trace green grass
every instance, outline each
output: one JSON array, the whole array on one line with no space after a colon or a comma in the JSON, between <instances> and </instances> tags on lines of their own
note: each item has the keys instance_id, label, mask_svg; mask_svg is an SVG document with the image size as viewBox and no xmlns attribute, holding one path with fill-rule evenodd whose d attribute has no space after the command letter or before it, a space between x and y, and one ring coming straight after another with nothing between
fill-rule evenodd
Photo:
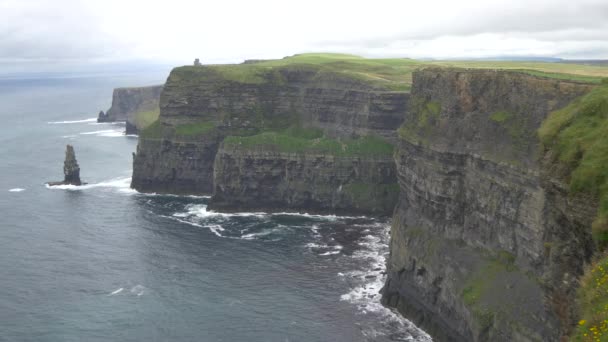
<instances>
[{"instance_id":1,"label":"green grass","mask_svg":"<svg viewBox=\"0 0 608 342\"><path fill-rule=\"evenodd\" d=\"M179 136L192 136L201 135L206 133L210 131L217 126L214 122L201 121L203 122L200 122L180 125L175 126L175 134Z\"/></svg>"},{"instance_id":2,"label":"green grass","mask_svg":"<svg viewBox=\"0 0 608 342\"><path fill-rule=\"evenodd\" d=\"M161 125L160 120L157 119L157 120L147 127L140 132L139 136L140 138L157 139L161 139L162 137L162 129Z\"/></svg>"},{"instance_id":3,"label":"green grass","mask_svg":"<svg viewBox=\"0 0 608 342\"><path fill-rule=\"evenodd\" d=\"M570 80L598 84L602 82L602 78L608 77L608 67L606 66L576 64L572 63L533 62L521 61L433 61L426 64L437 66L482 69L491 69L510 70L529 74L537 76L560 79Z\"/></svg>"},{"instance_id":4,"label":"green grass","mask_svg":"<svg viewBox=\"0 0 608 342\"><path fill-rule=\"evenodd\" d=\"M585 95L577 99L564 108L554 112L544 121L538 132L542 145L551 152L555 162L565 167L567 180L569 181L570 191L574 193L584 192L599 197L599 209L592 226L592 235L600 251L608 249L608 84L603 84ZM581 319L577 328L570 338L574 341L608 341L608 256L605 256L585 271L578 293L578 303L581 314Z\"/></svg>"},{"instance_id":5,"label":"green grass","mask_svg":"<svg viewBox=\"0 0 608 342\"><path fill-rule=\"evenodd\" d=\"M512 116L511 114L505 111L500 111L493 113L490 117L491 120L498 123L503 123L511 118Z\"/></svg>"},{"instance_id":6,"label":"green grass","mask_svg":"<svg viewBox=\"0 0 608 342\"><path fill-rule=\"evenodd\" d=\"M372 206L375 204L379 204L390 209L392 209L397 200L399 193L399 187L398 183L388 184L363 183L359 182L357 183L350 183L344 186L343 192L344 191L351 196L353 202L358 206L365 207Z\"/></svg>"},{"instance_id":7,"label":"green grass","mask_svg":"<svg viewBox=\"0 0 608 342\"><path fill-rule=\"evenodd\" d=\"M306 53L275 60L265 60L250 64L236 64L193 66L185 66L174 69L170 77L185 84L199 82L201 78L216 82L223 81L255 84L270 83L281 84L286 81L279 70L306 71L316 73L319 78L343 77L356 81L362 82L369 86L384 90L407 91L411 88L413 71L427 67L454 67L461 68L510 70L537 76L599 84L604 79L608 77L608 67L604 66L562 63L503 61L422 61L405 58L365 58L353 55L325 53Z\"/></svg>"},{"instance_id":8,"label":"green grass","mask_svg":"<svg viewBox=\"0 0 608 342\"><path fill-rule=\"evenodd\" d=\"M570 189L573 193L580 192L589 193L599 198L599 209L598 214L593 224L593 232L594 238L600 248L608 248L608 85L602 85L574 101L563 109L553 112L543 123L538 132L540 140L544 147L552 152L556 162L566 166L569 173L566 177L569 181Z\"/></svg>"},{"instance_id":9,"label":"green grass","mask_svg":"<svg viewBox=\"0 0 608 342\"><path fill-rule=\"evenodd\" d=\"M406 121L398 130L399 136L409 141L418 140L422 140L426 141L426 137L428 137L432 129L437 123L437 121L441 112L441 104L437 102L431 101L415 97L410 98L410 104L411 108L410 113L416 116L416 117Z\"/></svg>"},{"instance_id":10,"label":"green grass","mask_svg":"<svg viewBox=\"0 0 608 342\"><path fill-rule=\"evenodd\" d=\"M228 146L235 145L245 148L254 148L264 147L271 148L279 152L296 153L313 152L317 153L330 154L337 156L391 156L393 152L393 146L380 138L372 136L367 136L355 139L332 139L323 137L320 131L315 129L289 128L285 130L277 132L265 132L251 136L227 136L223 143Z\"/></svg>"},{"instance_id":11,"label":"green grass","mask_svg":"<svg viewBox=\"0 0 608 342\"><path fill-rule=\"evenodd\" d=\"M195 123L179 125L172 127L166 127L164 132L159 119L151 124L140 132L140 138L156 139L160 139L164 137L173 135L181 137L191 138L206 134L215 128L215 123L206 121Z\"/></svg>"},{"instance_id":12,"label":"green grass","mask_svg":"<svg viewBox=\"0 0 608 342\"><path fill-rule=\"evenodd\" d=\"M155 122L158 118L160 113L160 109L154 109L156 110L144 111L138 112L134 114L134 123L137 128L141 130L146 128Z\"/></svg>"},{"instance_id":13,"label":"green grass","mask_svg":"<svg viewBox=\"0 0 608 342\"><path fill-rule=\"evenodd\" d=\"M517 270L515 263L515 256L507 251L500 251L495 255L487 260L487 264L483 267L467 281L464 288L461 293L462 298L465 304L470 307L476 306L491 287L494 280L499 273L504 271L511 272Z\"/></svg>"},{"instance_id":14,"label":"green grass","mask_svg":"<svg viewBox=\"0 0 608 342\"><path fill-rule=\"evenodd\" d=\"M571 341L599 341L604 342L608 341L608 255L592 265L581 280L581 285L578 291L578 302L582 314L577 327L571 337Z\"/></svg>"}]
</instances>

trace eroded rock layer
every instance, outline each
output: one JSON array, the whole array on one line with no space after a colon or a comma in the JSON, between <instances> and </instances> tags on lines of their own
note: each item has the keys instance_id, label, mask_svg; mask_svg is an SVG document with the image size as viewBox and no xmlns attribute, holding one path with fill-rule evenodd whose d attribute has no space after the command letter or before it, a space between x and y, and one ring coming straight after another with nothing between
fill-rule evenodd
<instances>
[{"instance_id":1,"label":"eroded rock layer","mask_svg":"<svg viewBox=\"0 0 608 342\"><path fill-rule=\"evenodd\" d=\"M549 112L564 106L590 89L589 85L535 77L526 74L500 71L441 69L427 69L415 72L408 119L399 130L400 140L395 157L400 193L392 224L388 277L383 293L383 303L396 308L441 341L555 341L570 331L575 315L573 302L577 279L593 250L589 227L597 207L589 199L568 197L566 186L543 165L536 131Z\"/></svg>"}]
</instances>

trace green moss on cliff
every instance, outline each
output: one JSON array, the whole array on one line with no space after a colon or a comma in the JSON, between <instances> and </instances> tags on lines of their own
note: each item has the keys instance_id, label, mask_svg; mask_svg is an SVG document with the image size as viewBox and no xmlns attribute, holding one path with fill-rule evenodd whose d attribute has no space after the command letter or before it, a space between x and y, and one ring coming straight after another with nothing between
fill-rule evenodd
<instances>
[{"instance_id":1,"label":"green moss on cliff","mask_svg":"<svg viewBox=\"0 0 608 342\"><path fill-rule=\"evenodd\" d=\"M375 205L379 205L388 209L396 203L399 192L399 186L397 183L389 184L354 183L351 183L344 186L342 190L348 194L356 205L362 207L372 207Z\"/></svg>"},{"instance_id":2,"label":"green moss on cliff","mask_svg":"<svg viewBox=\"0 0 608 342\"><path fill-rule=\"evenodd\" d=\"M237 145L244 148L249 148L266 147L280 152L295 153L312 152L342 156L391 156L393 151L393 146L382 139L377 137L371 136L362 137L357 139L344 139L340 140L320 137L318 130L307 130L299 128L297 129L292 128L287 130L279 132L266 132L256 135L244 137L236 136L229 136L224 141L225 146ZM296 132L296 135L290 135Z\"/></svg>"},{"instance_id":3,"label":"green moss on cliff","mask_svg":"<svg viewBox=\"0 0 608 342\"><path fill-rule=\"evenodd\" d=\"M578 292L578 301L583 314L577 328L570 339L573 341L608 341L608 255L591 266L589 270L581 280L581 286Z\"/></svg>"},{"instance_id":4,"label":"green moss on cliff","mask_svg":"<svg viewBox=\"0 0 608 342\"><path fill-rule=\"evenodd\" d=\"M175 134L179 136L192 136L201 135L206 133L212 130L216 125L214 122L203 121L189 124L177 125L175 128Z\"/></svg>"},{"instance_id":5,"label":"green moss on cliff","mask_svg":"<svg viewBox=\"0 0 608 342\"><path fill-rule=\"evenodd\" d=\"M134 123L137 128L141 130L146 128L152 124L159 118L160 110L160 109L156 108L158 109L146 111L141 111L134 114Z\"/></svg>"},{"instance_id":6,"label":"green moss on cliff","mask_svg":"<svg viewBox=\"0 0 608 342\"><path fill-rule=\"evenodd\" d=\"M506 121L512 117L512 116L509 112L503 111L499 111L494 113L490 116L490 118L491 120L498 123L502 123Z\"/></svg>"},{"instance_id":7,"label":"green moss on cliff","mask_svg":"<svg viewBox=\"0 0 608 342\"><path fill-rule=\"evenodd\" d=\"M146 128L141 131L139 135L140 138L157 139L161 139L162 137L162 129L160 121L158 119Z\"/></svg>"},{"instance_id":8,"label":"green moss on cliff","mask_svg":"<svg viewBox=\"0 0 608 342\"><path fill-rule=\"evenodd\" d=\"M506 111L498 111L490 114L490 119L504 129L510 137L513 148L518 151L525 151L529 148L532 141L530 137L534 135L533 131L529 130L527 122L528 118L526 114L511 113Z\"/></svg>"},{"instance_id":9,"label":"green moss on cliff","mask_svg":"<svg viewBox=\"0 0 608 342\"><path fill-rule=\"evenodd\" d=\"M475 274L471 275L461 292L461 298L475 319L475 323L480 331L488 329L494 322L494 320L512 309L503 305L497 305L493 300L505 294L496 292L502 287L496 285L501 274L519 271L515 265L515 255L505 251L500 251L495 255L488 258L483 266L479 268Z\"/></svg>"},{"instance_id":10,"label":"green moss on cliff","mask_svg":"<svg viewBox=\"0 0 608 342\"><path fill-rule=\"evenodd\" d=\"M437 102L417 97L413 97L410 101L411 108L410 112L414 117L410 120L406 120L402 126L398 130L400 137L412 142L420 141L421 142L426 142L426 137L428 137L432 129L437 123L437 121L441 112L441 104Z\"/></svg>"},{"instance_id":11,"label":"green moss on cliff","mask_svg":"<svg viewBox=\"0 0 608 342\"><path fill-rule=\"evenodd\" d=\"M608 103L608 86L604 85L593 90L585 96L579 98L563 109L553 112L543 123L538 132L543 146L552 153L556 162L566 166L568 171L567 177L572 192L586 192L598 197L600 202L598 215L593 224L593 234L596 241L601 248L608 247Z\"/></svg>"},{"instance_id":12,"label":"green moss on cliff","mask_svg":"<svg viewBox=\"0 0 608 342\"><path fill-rule=\"evenodd\" d=\"M203 121L194 123L179 125L172 127L167 127L163 130L160 120L157 120L140 132L140 137L151 139L160 139L166 136L175 136L188 138L192 138L203 135L213 130L216 126L214 122Z\"/></svg>"},{"instance_id":13,"label":"green moss on cliff","mask_svg":"<svg viewBox=\"0 0 608 342\"><path fill-rule=\"evenodd\" d=\"M553 112L543 123L538 132L543 145L553 158L553 162L563 166L566 170L564 175L570 186L570 191L574 193L581 192L588 193L599 198L599 210L592 226L592 234L600 250L608 248L608 85L602 85L574 101L563 109ZM581 318L578 327L572 336L573 341L608 341L608 257L605 257L585 271L578 294L578 304L581 310Z\"/></svg>"}]
</instances>

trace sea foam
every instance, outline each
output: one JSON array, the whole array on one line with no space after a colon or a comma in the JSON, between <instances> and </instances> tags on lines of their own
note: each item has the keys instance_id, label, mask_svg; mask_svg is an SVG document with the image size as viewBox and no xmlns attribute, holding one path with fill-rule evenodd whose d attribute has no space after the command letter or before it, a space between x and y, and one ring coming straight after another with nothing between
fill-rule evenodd
<instances>
[{"instance_id":1,"label":"sea foam","mask_svg":"<svg viewBox=\"0 0 608 342\"><path fill-rule=\"evenodd\" d=\"M90 119L75 120L57 121L51 122L47 122L47 124L70 124L85 123L96 122L97 120L97 118L88 118Z\"/></svg>"},{"instance_id":2,"label":"sea foam","mask_svg":"<svg viewBox=\"0 0 608 342\"><path fill-rule=\"evenodd\" d=\"M136 191L130 188L131 177L125 177L121 178L115 178L110 180L97 183L86 184L78 186L74 185L53 185L53 186L46 184L45 186L49 189L54 189L76 191L86 190L90 189L99 188L112 188L117 190L123 193L136 193Z\"/></svg>"}]
</instances>

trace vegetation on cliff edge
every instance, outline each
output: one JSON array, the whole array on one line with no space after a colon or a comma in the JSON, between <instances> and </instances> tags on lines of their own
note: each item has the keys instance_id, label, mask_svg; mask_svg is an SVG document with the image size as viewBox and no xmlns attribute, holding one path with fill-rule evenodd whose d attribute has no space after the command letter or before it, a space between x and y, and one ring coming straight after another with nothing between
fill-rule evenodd
<instances>
[{"instance_id":1,"label":"vegetation on cliff edge","mask_svg":"<svg viewBox=\"0 0 608 342\"><path fill-rule=\"evenodd\" d=\"M148 127L154 123L158 118L160 113L160 109L158 107L157 109L145 111L141 111L134 114L134 122L135 126L139 129L144 129Z\"/></svg>"},{"instance_id":2,"label":"vegetation on cliff edge","mask_svg":"<svg viewBox=\"0 0 608 342\"><path fill-rule=\"evenodd\" d=\"M286 70L308 72L314 72L326 78L340 77L364 83L369 86L384 90L406 91L410 89L412 81L412 72L418 69L432 66L483 69L491 69L510 70L542 77L570 80L589 83L601 83L602 79L608 77L608 67L567 63L526 62L510 61L422 61L405 58L365 58L353 55L324 53L306 53L275 60L261 60L254 63L195 66L185 66L174 69L170 76L173 80L186 84L190 82L196 82L201 78L254 84L269 83L281 84L285 81L278 70Z\"/></svg>"},{"instance_id":3,"label":"vegetation on cliff edge","mask_svg":"<svg viewBox=\"0 0 608 342\"><path fill-rule=\"evenodd\" d=\"M608 255L592 265L581 280L581 286L579 292L578 300L580 308L583 314L576 330L572 336L572 340L577 341L608 341Z\"/></svg>"},{"instance_id":4,"label":"vegetation on cliff edge","mask_svg":"<svg viewBox=\"0 0 608 342\"><path fill-rule=\"evenodd\" d=\"M571 193L581 192L588 193L599 198L599 209L592 226L592 235L600 251L608 248L608 84L598 87L587 94L577 99L563 109L553 112L543 123L539 131L540 140L544 147L553 157L555 162L565 166ZM587 269L581 283L578 294L578 303L581 310L581 320L571 339L577 341L608 341L608 273L608 256L605 256Z\"/></svg>"},{"instance_id":5,"label":"vegetation on cliff edge","mask_svg":"<svg viewBox=\"0 0 608 342\"><path fill-rule=\"evenodd\" d=\"M556 161L567 167L568 173L567 178L572 192L584 192L589 193L599 198L599 208L598 215L593 224L593 237L601 249L608 247L608 89L608 85L602 85L584 96L577 99L563 109L553 112L543 123L539 131L539 136L544 148L550 151Z\"/></svg>"},{"instance_id":6,"label":"vegetation on cliff edge","mask_svg":"<svg viewBox=\"0 0 608 342\"><path fill-rule=\"evenodd\" d=\"M223 143L227 146L237 145L244 148L268 147L275 151L290 153L302 153L306 152L313 153L331 154L337 156L391 156L393 152L393 145L378 137L370 136L361 137L356 139L332 139L323 136L321 131L316 129L291 128L277 132L265 132L251 136L227 136Z\"/></svg>"}]
</instances>

